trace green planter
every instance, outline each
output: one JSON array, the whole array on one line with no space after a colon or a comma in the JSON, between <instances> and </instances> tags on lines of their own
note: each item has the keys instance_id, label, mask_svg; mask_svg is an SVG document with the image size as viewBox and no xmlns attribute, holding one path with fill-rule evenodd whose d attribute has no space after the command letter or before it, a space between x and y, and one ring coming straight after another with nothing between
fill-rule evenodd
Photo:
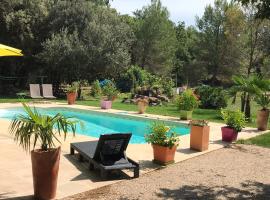
<instances>
[{"instance_id":1,"label":"green planter","mask_svg":"<svg viewBox=\"0 0 270 200\"><path fill-rule=\"evenodd\" d=\"M194 111L190 111L180 110L180 119L183 120L191 120L192 118L192 112Z\"/></svg>"}]
</instances>

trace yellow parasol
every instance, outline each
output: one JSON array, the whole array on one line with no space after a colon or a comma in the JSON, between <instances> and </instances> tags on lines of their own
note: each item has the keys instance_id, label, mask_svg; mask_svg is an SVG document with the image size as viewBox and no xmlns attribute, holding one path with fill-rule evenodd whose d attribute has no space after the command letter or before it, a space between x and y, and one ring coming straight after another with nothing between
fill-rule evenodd
<instances>
[{"instance_id":1,"label":"yellow parasol","mask_svg":"<svg viewBox=\"0 0 270 200\"><path fill-rule=\"evenodd\" d=\"M21 52L22 50L11 47L1 44L0 45L0 57L3 56L23 56L23 54Z\"/></svg>"}]
</instances>

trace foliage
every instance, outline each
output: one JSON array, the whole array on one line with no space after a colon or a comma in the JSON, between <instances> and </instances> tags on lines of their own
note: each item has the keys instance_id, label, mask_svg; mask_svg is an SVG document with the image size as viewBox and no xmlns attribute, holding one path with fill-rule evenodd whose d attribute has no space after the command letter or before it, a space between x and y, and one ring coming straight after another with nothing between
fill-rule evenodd
<instances>
[{"instance_id":1,"label":"foliage","mask_svg":"<svg viewBox=\"0 0 270 200\"><path fill-rule=\"evenodd\" d=\"M131 92L133 93L138 91L139 90L144 89L151 90L153 91L158 90L163 94L164 94L169 97L173 97L173 89L174 83L171 78L165 77L160 77L156 75L152 74L138 66L131 66L121 77L117 82L118 87L123 91L126 92Z\"/></svg>"},{"instance_id":2,"label":"foliage","mask_svg":"<svg viewBox=\"0 0 270 200\"><path fill-rule=\"evenodd\" d=\"M218 109L227 107L227 96L226 91L219 87L213 87L206 85L201 85L195 89L195 94L199 96L200 102L200 107L203 108Z\"/></svg>"},{"instance_id":3,"label":"foliage","mask_svg":"<svg viewBox=\"0 0 270 200\"><path fill-rule=\"evenodd\" d=\"M116 88L114 83L110 81L111 82L107 82L102 88L102 93L105 97L106 95L107 100L112 100L118 95L118 91L117 88Z\"/></svg>"},{"instance_id":4,"label":"foliage","mask_svg":"<svg viewBox=\"0 0 270 200\"><path fill-rule=\"evenodd\" d=\"M26 115L21 114L15 117L12 122L10 126L10 133L14 135L14 140L19 143L19 145L23 147L23 150L30 151L32 141L33 143L33 150L36 146L39 141L41 144L41 150L46 151L50 148L55 147L55 141L60 142L60 140L56 137L61 135L62 132L65 140L68 131L72 131L74 136L75 134L77 121L72 120L66 117L59 113L54 116L42 115L35 109L37 108L31 109L27 104L23 104L24 109L26 113Z\"/></svg>"},{"instance_id":5,"label":"foliage","mask_svg":"<svg viewBox=\"0 0 270 200\"><path fill-rule=\"evenodd\" d=\"M208 124L209 122L205 120L191 120L189 123L190 125L195 126L199 126L203 127L204 126L208 126Z\"/></svg>"},{"instance_id":6,"label":"foliage","mask_svg":"<svg viewBox=\"0 0 270 200\"><path fill-rule=\"evenodd\" d=\"M249 6L250 4L254 4L256 6L257 10L256 16L259 18L266 18L270 19L270 4L269 0L237 0L240 2L244 4L245 5Z\"/></svg>"},{"instance_id":7,"label":"foliage","mask_svg":"<svg viewBox=\"0 0 270 200\"><path fill-rule=\"evenodd\" d=\"M77 92L78 86L75 84L70 84L72 85L67 85L65 92L66 90L66 93L72 93Z\"/></svg>"},{"instance_id":8,"label":"foliage","mask_svg":"<svg viewBox=\"0 0 270 200\"><path fill-rule=\"evenodd\" d=\"M145 135L145 138L146 142L156 145L172 148L173 146L177 146L179 142L179 138L176 133L172 132L170 132L170 128L163 123L159 122L154 122L149 129L150 129L149 134Z\"/></svg>"},{"instance_id":9,"label":"foliage","mask_svg":"<svg viewBox=\"0 0 270 200\"><path fill-rule=\"evenodd\" d=\"M227 80L230 79L232 72L235 73L237 68L234 66L240 66L241 56L241 41L238 36L243 33L244 15L240 8L234 3L229 3L225 0L216 0L213 7L210 5L205 8L204 14L201 18L197 18L197 26L200 31L200 39L198 44L199 50L197 55L197 59L200 65L207 70L208 78L208 83L212 85L216 85L223 81L223 79Z\"/></svg>"},{"instance_id":10,"label":"foliage","mask_svg":"<svg viewBox=\"0 0 270 200\"><path fill-rule=\"evenodd\" d=\"M270 98L269 94L265 93L263 94L261 94L255 97L255 100L258 105L262 107L263 110L265 110L269 108L270 102Z\"/></svg>"},{"instance_id":11,"label":"foliage","mask_svg":"<svg viewBox=\"0 0 270 200\"><path fill-rule=\"evenodd\" d=\"M199 103L198 99L195 95L191 89L188 89L185 91L180 95L179 96L177 100L177 105L179 110L192 111L198 107L199 105Z\"/></svg>"},{"instance_id":12,"label":"foliage","mask_svg":"<svg viewBox=\"0 0 270 200\"><path fill-rule=\"evenodd\" d=\"M95 80L91 85L91 93L90 91L91 96L95 97L99 97L101 95L102 91L100 84L98 80Z\"/></svg>"},{"instance_id":13,"label":"foliage","mask_svg":"<svg viewBox=\"0 0 270 200\"><path fill-rule=\"evenodd\" d=\"M172 68L175 54L175 50L176 38L173 24L170 20L168 10L164 7L162 5L160 0L153 0L149 6L145 7L141 10L136 11L135 14L136 23L134 29L135 34L136 38L133 49L132 53L136 64L153 73L165 75L168 75Z\"/></svg>"},{"instance_id":14,"label":"foliage","mask_svg":"<svg viewBox=\"0 0 270 200\"><path fill-rule=\"evenodd\" d=\"M244 113L240 111L236 111L225 109L221 109L221 113L222 117L224 120L227 126L233 129L238 132L242 132L240 131L245 127L246 121Z\"/></svg>"}]
</instances>

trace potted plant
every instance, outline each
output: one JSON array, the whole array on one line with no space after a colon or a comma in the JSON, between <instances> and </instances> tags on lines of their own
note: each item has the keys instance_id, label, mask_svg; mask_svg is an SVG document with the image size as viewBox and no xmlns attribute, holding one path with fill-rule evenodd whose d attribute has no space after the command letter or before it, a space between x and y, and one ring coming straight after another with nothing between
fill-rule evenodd
<instances>
[{"instance_id":1,"label":"potted plant","mask_svg":"<svg viewBox=\"0 0 270 200\"><path fill-rule=\"evenodd\" d=\"M188 89L182 93L177 100L178 108L180 111L180 119L184 120L188 120L192 118L192 114L193 110L197 108L199 104L198 98L196 96L193 92L192 90Z\"/></svg>"},{"instance_id":2,"label":"potted plant","mask_svg":"<svg viewBox=\"0 0 270 200\"><path fill-rule=\"evenodd\" d=\"M257 96L256 96L255 100L257 104L261 106L262 109L257 111L257 124L258 130L264 131L267 130L268 121L269 117L269 110L268 108L270 104L270 99L269 95L265 92L261 94Z\"/></svg>"},{"instance_id":3,"label":"potted plant","mask_svg":"<svg viewBox=\"0 0 270 200\"><path fill-rule=\"evenodd\" d=\"M179 138L175 132L170 132L170 128L163 123L158 122L154 122L150 128L150 133L145 136L146 142L151 143L152 145L153 150L154 158L153 162L155 162L159 164L166 165L174 162L174 157L176 149L179 143Z\"/></svg>"},{"instance_id":4,"label":"potted plant","mask_svg":"<svg viewBox=\"0 0 270 200\"><path fill-rule=\"evenodd\" d=\"M67 100L69 105L75 104L76 99L77 95L77 86L74 84L70 85L68 85L66 89Z\"/></svg>"},{"instance_id":5,"label":"potted plant","mask_svg":"<svg viewBox=\"0 0 270 200\"><path fill-rule=\"evenodd\" d=\"M139 114L143 114L145 111L149 103L148 99L146 98L139 98L135 101L137 101L138 109Z\"/></svg>"},{"instance_id":6,"label":"potted plant","mask_svg":"<svg viewBox=\"0 0 270 200\"><path fill-rule=\"evenodd\" d=\"M116 98L118 94L117 88L115 86L112 82L108 82L103 86L102 91L103 96L101 102L101 108L104 109L111 109L112 105L112 103Z\"/></svg>"},{"instance_id":7,"label":"potted plant","mask_svg":"<svg viewBox=\"0 0 270 200\"><path fill-rule=\"evenodd\" d=\"M31 152L32 170L33 175L34 195L35 199L54 199L56 195L57 181L59 166L61 147L55 148L55 142L60 142L58 137L63 133L65 139L68 131L72 131L74 136L76 128L76 121L71 120L58 113L54 116L42 115L35 109L31 109L30 107L23 103L23 105L26 115L21 114L16 116L11 123L9 131L14 136L14 140L26 151L30 151L32 144L34 149ZM40 149L35 149L35 148L38 143L40 145Z\"/></svg>"},{"instance_id":8,"label":"potted plant","mask_svg":"<svg viewBox=\"0 0 270 200\"><path fill-rule=\"evenodd\" d=\"M244 113L240 111L235 111L222 109L221 111L222 117L227 126L223 127L221 127L222 135L222 141L231 142L236 140L238 135L238 132L242 132L241 131L245 126L246 121Z\"/></svg>"},{"instance_id":9,"label":"potted plant","mask_svg":"<svg viewBox=\"0 0 270 200\"><path fill-rule=\"evenodd\" d=\"M190 122L191 129L190 136L190 148L193 149L200 151L203 151L208 150L209 142L209 136L210 128L208 125L208 121L204 120L193 120L191 121Z\"/></svg>"}]
</instances>

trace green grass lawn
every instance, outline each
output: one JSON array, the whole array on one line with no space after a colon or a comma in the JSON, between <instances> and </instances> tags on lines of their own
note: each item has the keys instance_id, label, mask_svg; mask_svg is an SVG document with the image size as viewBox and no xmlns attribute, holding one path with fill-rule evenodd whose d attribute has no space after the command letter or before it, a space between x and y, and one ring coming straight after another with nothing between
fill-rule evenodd
<instances>
[{"instance_id":1,"label":"green grass lawn","mask_svg":"<svg viewBox=\"0 0 270 200\"><path fill-rule=\"evenodd\" d=\"M256 137L246 140L240 140L236 142L239 144L245 144L252 145L256 145L264 147L270 148L270 132L259 136L257 136Z\"/></svg>"},{"instance_id":2,"label":"green grass lawn","mask_svg":"<svg viewBox=\"0 0 270 200\"><path fill-rule=\"evenodd\" d=\"M172 103L168 103L168 104L160 106L156 106L148 107L146 111L147 113L152 114L168 116L179 117L179 111L178 111L176 106ZM193 113L193 119L201 119L208 120L214 122L218 122L222 123L223 121L220 116L220 112L219 110L207 109L196 109ZM121 103L122 98L127 95L123 95L116 99L113 103L113 109L125 110L128 111L137 111L137 106L132 104L127 104ZM100 99L91 98L87 98L87 100L77 100L77 104L82 105L99 107L100 105ZM252 103L252 121L248 123L247 122L247 126L254 127L256 127L255 121L256 117L256 113L259 108L255 103ZM0 103L11 103L20 102L20 100L16 98L1 98L0 96ZM231 105L230 101L228 107L232 109L239 109L240 107L240 100L238 100L235 105ZM66 99L58 99L57 102L66 102ZM33 100L28 98L27 98L22 101L28 102Z\"/></svg>"}]
</instances>

